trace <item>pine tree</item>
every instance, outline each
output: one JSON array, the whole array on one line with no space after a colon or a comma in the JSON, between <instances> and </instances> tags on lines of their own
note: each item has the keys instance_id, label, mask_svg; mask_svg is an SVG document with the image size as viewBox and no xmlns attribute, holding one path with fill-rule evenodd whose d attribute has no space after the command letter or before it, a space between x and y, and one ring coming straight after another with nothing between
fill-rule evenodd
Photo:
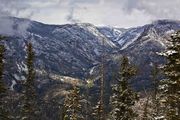
<instances>
[{"instance_id":1,"label":"pine tree","mask_svg":"<svg viewBox=\"0 0 180 120\"><path fill-rule=\"evenodd\" d=\"M148 95L147 98L145 102L144 107L143 113L142 120L149 120L149 112L148 114L149 111L148 110L150 98Z\"/></svg>"},{"instance_id":2,"label":"pine tree","mask_svg":"<svg viewBox=\"0 0 180 120\"><path fill-rule=\"evenodd\" d=\"M2 99L2 95L5 94L6 90L6 88L3 81L3 73L4 65L4 61L3 63L5 49L4 45L0 45L0 94ZM1 35L0 37L0 41L2 39Z\"/></svg>"},{"instance_id":3,"label":"pine tree","mask_svg":"<svg viewBox=\"0 0 180 120\"><path fill-rule=\"evenodd\" d=\"M5 48L4 45L0 45L0 119L3 120L9 120L9 116L8 112L6 108L8 107L6 105L5 107L5 102L3 98L6 96L7 96L7 88L5 86L3 79L4 61L3 63L4 57ZM2 36L0 36L0 40L4 39L4 37Z\"/></svg>"},{"instance_id":4,"label":"pine tree","mask_svg":"<svg viewBox=\"0 0 180 120\"><path fill-rule=\"evenodd\" d=\"M67 120L82 120L83 118L82 114L80 113L82 113L81 109L80 98L79 89L76 85L75 87L74 85L73 90L71 90L69 95L66 96L64 104L64 110L66 110L64 116L63 114L64 118L62 119Z\"/></svg>"},{"instance_id":5,"label":"pine tree","mask_svg":"<svg viewBox=\"0 0 180 120\"><path fill-rule=\"evenodd\" d=\"M101 99L100 102L99 100L96 106L95 106L93 114L95 119L98 120L103 120L104 119L103 112L103 104ZM100 96L101 98L101 95Z\"/></svg>"},{"instance_id":6,"label":"pine tree","mask_svg":"<svg viewBox=\"0 0 180 120\"><path fill-rule=\"evenodd\" d=\"M158 79L159 73L160 72L157 65L154 65L151 73L152 85L152 90L153 88L152 95L152 106L151 104L153 111L151 114L153 119L154 118L155 119L160 117L161 113L160 106L160 92L159 90L160 80Z\"/></svg>"},{"instance_id":7,"label":"pine tree","mask_svg":"<svg viewBox=\"0 0 180 120\"><path fill-rule=\"evenodd\" d=\"M37 103L36 99L37 99L35 87L35 74L33 62L34 62L34 53L33 48L31 43L28 43L27 48L27 58L26 62L28 70L27 79L25 82L24 86L25 88L23 97L23 101L22 118L24 120L36 120L37 118Z\"/></svg>"},{"instance_id":8,"label":"pine tree","mask_svg":"<svg viewBox=\"0 0 180 120\"><path fill-rule=\"evenodd\" d=\"M99 102L98 100L96 107L95 105L94 110L93 114L95 119L100 120L104 120L105 119L104 112L104 76L102 75L100 83L100 91Z\"/></svg>"},{"instance_id":9,"label":"pine tree","mask_svg":"<svg viewBox=\"0 0 180 120\"><path fill-rule=\"evenodd\" d=\"M68 103L69 99L69 96L67 95L64 100L64 101L61 117L62 115L61 120L68 120L69 115L68 117L68 111L69 103L68 105L69 101Z\"/></svg>"},{"instance_id":10,"label":"pine tree","mask_svg":"<svg viewBox=\"0 0 180 120\"><path fill-rule=\"evenodd\" d=\"M131 89L129 84L130 80L131 77L135 75L136 71L134 67L131 66L127 57L123 57L121 63L120 70L116 76L116 78L117 84L113 86L113 95L111 99L112 99L112 108L113 106L111 113L113 119L116 120L134 120L134 117L136 117L136 114L132 107L135 103L135 102L138 98L136 93Z\"/></svg>"},{"instance_id":11,"label":"pine tree","mask_svg":"<svg viewBox=\"0 0 180 120\"><path fill-rule=\"evenodd\" d=\"M168 50L164 52L164 56L165 55L167 59L167 63L164 67L163 70L164 68L165 77L166 75L167 79L163 81L163 96L164 94L163 100L165 104L166 108L165 109L165 118L168 120L180 120L180 31L171 36L171 38L170 42L173 43L166 49Z\"/></svg>"},{"instance_id":12,"label":"pine tree","mask_svg":"<svg viewBox=\"0 0 180 120\"><path fill-rule=\"evenodd\" d=\"M92 113L95 119L100 120L104 120L105 119L104 108L104 64L102 61L101 68L101 73L100 84L100 88L99 101L98 101L96 106L94 108L94 112Z\"/></svg>"},{"instance_id":13,"label":"pine tree","mask_svg":"<svg viewBox=\"0 0 180 120\"><path fill-rule=\"evenodd\" d=\"M86 85L85 98L85 103L84 107L85 113L85 120L89 120L92 116L91 117L92 110L91 103L89 98L91 97L89 97L90 93L89 95L90 91L89 93L90 88L92 88L94 86L92 78L86 81Z\"/></svg>"}]
</instances>

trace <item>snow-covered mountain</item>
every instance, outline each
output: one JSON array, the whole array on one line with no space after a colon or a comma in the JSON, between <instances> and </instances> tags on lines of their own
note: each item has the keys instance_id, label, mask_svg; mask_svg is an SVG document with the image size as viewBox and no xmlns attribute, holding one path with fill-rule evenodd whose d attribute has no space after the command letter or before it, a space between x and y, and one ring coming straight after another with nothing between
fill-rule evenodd
<instances>
[{"instance_id":1,"label":"snow-covered mountain","mask_svg":"<svg viewBox=\"0 0 180 120\"><path fill-rule=\"evenodd\" d=\"M118 41L121 35L127 31L127 29L121 28L107 27L98 27L97 29L109 39L115 42L116 41Z\"/></svg>"},{"instance_id":2,"label":"snow-covered mountain","mask_svg":"<svg viewBox=\"0 0 180 120\"><path fill-rule=\"evenodd\" d=\"M25 19L21 19L8 17L9 18L1 18L3 19L0 26L1 32L0 30L1 35L8 36L8 38L4 41L2 41L6 48L6 63L7 61L6 68L6 74L5 78L7 79L9 84L10 84L12 89L13 89L12 83L15 86L18 81L25 80L25 76L27 69L25 64L26 52L26 43L31 42L35 51L36 55L35 65L37 73L36 75L38 78L39 82L44 84L49 83L50 80L54 80L54 77L51 76L57 76L59 75L64 76L70 76L75 78L84 79L87 75L92 67L99 64L101 55L103 50L109 53L113 52L114 49L118 49L116 45L104 35L100 32L97 29L94 25L90 24L77 24L69 25L71 24L63 25L48 25L33 21ZM28 23L28 27L22 31L21 27ZM8 28L5 33L4 30L7 26ZM9 33L7 30L11 30ZM8 23L4 23L7 21ZM6 26L2 25L6 24Z\"/></svg>"},{"instance_id":3,"label":"snow-covered mountain","mask_svg":"<svg viewBox=\"0 0 180 120\"><path fill-rule=\"evenodd\" d=\"M175 31L179 30L180 26L180 21L166 20L157 20L159 21L154 21L153 23L138 27L126 29L122 29L108 28L102 28L102 30L100 29L101 32L109 38L113 38L112 40L118 43L121 50L126 49L128 46L129 48L131 44L134 44L134 42L140 39L153 39L160 43L161 44L165 46L166 43L162 43L164 42L161 40L157 40L160 38L166 37L166 35L173 33ZM143 37L145 38L142 38Z\"/></svg>"},{"instance_id":4,"label":"snow-covered mountain","mask_svg":"<svg viewBox=\"0 0 180 120\"><path fill-rule=\"evenodd\" d=\"M0 34L8 37L5 41L1 41L6 47L6 60L5 77L8 82L9 86L13 89L18 86L18 81L25 80L25 76L27 69L25 64L26 52L26 45L28 42L32 42L36 55L35 65L36 71L37 80L40 82L39 86L48 85L52 84L52 81L58 80L62 82L65 78L62 76L67 76L83 80L87 78L91 73L97 74L97 71L92 71L98 69L98 65L100 64L103 51L110 57L109 59L119 56L124 55L128 55L131 61L141 68L141 72L145 71L137 77L137 81L146 81L149 79L150 69L153 63L159 64L165 62L163 58L162 58L155 54L165 49L168 44L166 39L168 38L169 34L175 31L180 30L180 21L162 20L156 21L151 24L139 27L126 29L121 28L103 27L97 27L91 24L84 24L86 23L78 24L54 25L49 25L26 19L15 18L11 17L7 17L5 18L0 18Z\"/></svg>"},{"instance_id":5,"label":"snow-covered mountain","mask_svg":"<svg viewBox=\"0 0 180 120\"><path fill-rule=\"evenodd\" d=\"M117 37L116 41L114 42L119 48L118 54L126 55L129 56L130 60L138 67L138 74L135 79L134 83L137 84L137 87L140 88L144 87L149 86L151 82L150 77L151 72L153 64L161 65L165 63L167 61L162 57L157 54L158 53L164 51L169 44L168 40L173 32L180 30L180 21L170 20L159 20L146 25L134 28L127 29L124 33Z\"/></svg>"}]
</instances>

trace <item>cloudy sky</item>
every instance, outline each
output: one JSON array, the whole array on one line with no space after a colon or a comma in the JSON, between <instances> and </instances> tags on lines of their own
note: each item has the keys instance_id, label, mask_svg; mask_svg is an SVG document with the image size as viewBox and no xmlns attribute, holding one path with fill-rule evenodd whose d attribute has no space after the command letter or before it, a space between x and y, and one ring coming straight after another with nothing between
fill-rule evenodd
<instances>
[{"instance_id":1,"label":"cloudy sky","mask_svg":"<svg viewBox=\"0 0 180 120\"><path fill-rule=\"evenodd\" d=\"M0 0L0 16L13 16L27 18L45 23L52 24L62 24L80 22L91 23L97 25L106 25L120 27L130 27L142 25L146 24L158 19L171 19L180 20L180 0Z\"/></svg>"}]
</instances>

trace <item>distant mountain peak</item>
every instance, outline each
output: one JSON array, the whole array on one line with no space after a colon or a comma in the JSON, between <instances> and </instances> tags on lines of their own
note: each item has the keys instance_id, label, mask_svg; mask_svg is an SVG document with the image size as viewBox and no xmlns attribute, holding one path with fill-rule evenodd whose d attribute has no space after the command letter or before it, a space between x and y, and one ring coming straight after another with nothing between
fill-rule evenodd
<instances>
[{"instance_id":1,"label":"distant mountain peak","mask_svg":"<svg viewBox=\"0 0 180 120\"><path fill-rule=\"evenodd\" d=\"M162 19L160 20L156 20L151 23L154 24L160 24L158 25L170 24L175 23L180 24L180 21L178 20L166 19Z\"/></svg>"}]
</instances>

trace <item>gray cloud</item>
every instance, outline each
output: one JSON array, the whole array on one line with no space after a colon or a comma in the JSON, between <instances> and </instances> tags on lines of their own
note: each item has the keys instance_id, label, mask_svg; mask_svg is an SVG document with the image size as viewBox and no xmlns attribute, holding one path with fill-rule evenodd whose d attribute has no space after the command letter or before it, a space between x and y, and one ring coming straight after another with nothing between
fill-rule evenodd
<instances>
[{"instance_id":1,"label":"gray cloud","mask_svg":"<svg viewBox=\"0 0 180 120\"><path fill-rule=\"evenodd\" d=\"M69 11L69 15L67 15L67 21L71 21L69 22L74 23L80 22L80 21L74 18L75 11L76 7L77 9L76 2L75 0L70 0L69 3L69 8L70 6Z\"/></svg>"},{"instance_id":2,"label":"gray cloud","mask_svg":"<svg viewBox=\"0 0 180 120\"><path fill-rule=\"evenodd\" d=\"M20 15L20 13L25 11L26 9L30 7L28 4L28 3L23 2L20 0L0 0L0 4L1 2L0 7L0 12L2 17L2 15L5 16L16 16Z\"/></svg>"},{"instance_id":3,"label":"gray cloud","mask_svg":"<svg viewBox=\"0 0 180 120\"><path fill-rule=\"evenodd\" d=\"M16 21L15 20L10 18L12 16L16 16L30 18L33 14L33 12L28 10L30 6L29 4L20 0L0 0L0 30L0 34L7 35L14 35L18 36L20 35L24 36L27 32L26 32L28 27L29 27L30 22L28 21L21 21L20 23L16 23Z\"/></svg>"},{"instance_id":4,"label":"gray cloud","mask_svg":"<svg viewBox=\"0 0 180 120\"><path fill-rule=\"evenodd\" d=\"M178 19L180 18L180 14L179 16L178 12L180 9L178 6L180 5L180 1L178 0L172 0L174 1L168 0L126 0L128 1L128 5L125 7L129 10L130 10L134 9L143 10L148 14L155 16L157 18L165 18Z\"/></svg>"},{"instance_id":5,"label":"gray cloud","mask_svg":"<svg viewBox=\"0 0 180 120\"><path fill-rule=\"evenodd\" d=\"M25 37L27 33L27 28L29 27L30 23L29 21L21 21L17 23L16 20L12 19L8 17L4 16L2 17L1 15L0 20L0 34L2 35L9 36L13 35L14 36L20 36Z\"/></svg>"},{"instance_id":6,"label":"gray cloud","mask_svg":"<svg viewBox=\"0 0 180 120\"><path fill-rule=\"evenodd\" d=\"M180 14L178 13L180 9L179 4L180 6L180 0L172 0L174 1L166 0L0 0L1 4L0 5L0 16L5 15L20 17L30 18L39 21L51 24L61 24L79 22L87 22L92 23L96 25L108 25L122 27L129 27L141 25L148 23L154 20L161 19L180 19Z\"/></svg>"}]
</instances>

